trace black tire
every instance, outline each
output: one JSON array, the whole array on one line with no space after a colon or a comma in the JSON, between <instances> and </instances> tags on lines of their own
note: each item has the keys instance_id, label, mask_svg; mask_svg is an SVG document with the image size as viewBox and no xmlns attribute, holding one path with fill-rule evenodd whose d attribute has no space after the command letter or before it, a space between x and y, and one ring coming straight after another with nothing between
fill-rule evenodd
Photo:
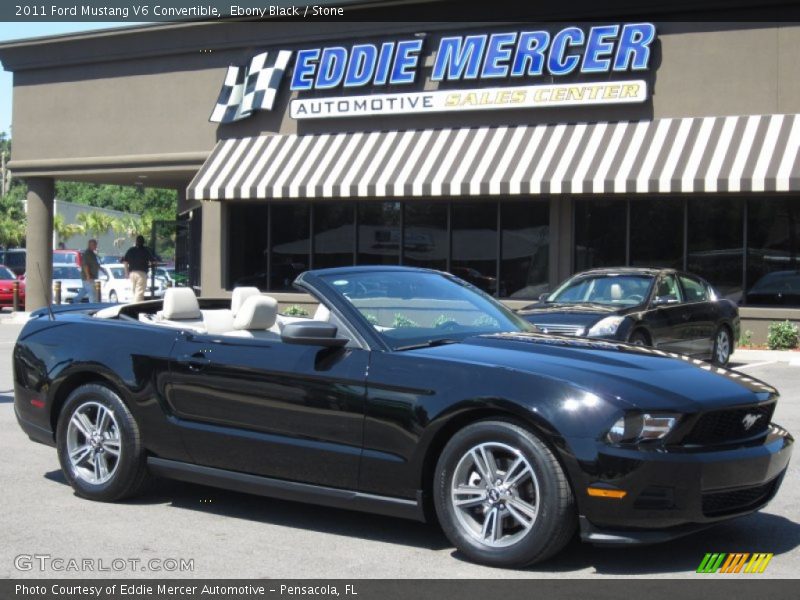
<instances>
[{"instance_id":1,"label":"black tire","mask_svg":"<svg viewBox=\"0 0 800 600\"><path fill-rule=\"evenodd\" d=\"M475 562L498 567L520 567L545 560L560 551L574 535L577 524L573 495L567 478L556 457L542 440L529 430L508 421L490 420L472 424L459 431L446 445L438 461L433 484L435 509L441 526L448 538L462 553ZM496 492L503 487L497 485L486 491L486 501L479 505L465 509L454 507L453 490L462 480L463 474L469 472L470 450L485 445L494 454L498 477L511 476L514 471L510 463L516 458L512 452L509 459L503 456L505 446L512 449L523 457L534 476L520 478L519 490L505 496ZM485 533L478 532L480 517L483 513L484 531L490 514L496 507L500 524L500 533L508 532L508 545L502 546L480 539ZM526 501L529 508L533 504L524 497L526 488L535 497L537 510L527 530L511 512L511 506L518 506L511 497ZM468 478L478 480L468 485L483 488L485 479L479 475L477 465ZM471 521L476 514L476 522Z\"/></svg>"},{"instance_id":2,"label":"black tire","mask_svg":"<svg viewBox=\"0 0 800 600\"><path fill-rule=\"evenodd\" d=\"M58 419L56 438L59 460L66 479L78 495L93 500L111 502L134 496L143 492L150 480L145 454L138 426L127 407L118 395L105 385L95 384L86 384L73 391L67 399ZM98 434L93 442L82 433L82 429L77 424L69 425L78 412L89 419L88 424L95 425L103 409L110 411L108 430L114 433L105 438ZM94 467L94 476L98 475L97 463L102 461L106 466L105 481L100 476L96 482L88 480L90 468ZM90 448L88 456L76 465L69 457L69 448L78 446L78 450L73 449L73 454L82 456L83 448ZM117 459L110 453L115 445L118 450ZM92 414L98 415L92 423Z\"/></svg>"},{"instance_id":3,"label":"black tire","mask_svg":"<svg viewBox=\"0 0 800 600\"><path fill-rule=\"evenodd\" d=\"M733 350L733 343L730 331L727 327L721 326L715 334L712 352L712 364L722 367L726 366L729 360Z\"/></svg>"},{"instance_id":4,"label":"black tire","mask_svg":"<svg viewBox=\"0 0 800 600\"><path fill-rule=\"evenodd\" d=\"M117 291L112 290L109 294L109 302L113 303L117 303L118 301L118 296L116 292Z\"/></svg>"},{"instance_id":5,"label":"black tire","mask_svg":"<svg viewBox=\"0 0 800 600\"><path fill-rule=\"evenodd\" d=\"M634 331L631 335L629 339L629 343L640 346L650 346L650 341L647 335L643 330L639 329Z\"/></svg>"}]
</instances>

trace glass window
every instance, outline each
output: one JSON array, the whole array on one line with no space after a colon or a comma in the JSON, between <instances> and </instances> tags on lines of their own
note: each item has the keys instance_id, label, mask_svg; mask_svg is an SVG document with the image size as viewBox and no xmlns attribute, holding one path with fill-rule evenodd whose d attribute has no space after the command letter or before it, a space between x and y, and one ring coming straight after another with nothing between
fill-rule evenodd
<instances>
[{"instance_id":1,"label":"glass window","mask_svg":"<svg viewBox=\"0 0 800 600\"><path fill-rule=\"evenodd\" d=\"M12 271L5 267L0 266L0 280L14 280L17 278Z\"/></svg>"},{"instance_id":2,"label":"glass window","mask_svg":"<svg viewBox=\"0 0 800 600\"><path fill-rule=\"evenodd\" d=\"M502 251L500 270L500 279L499 296L523 299L536 299L549 288L549 202L539 202L506 203L501 205Z\"/></svg>"},{"instance_id":3,"label":"glass window","mask_svg":"<svg viewBox=\"0 0 800 600\"><path fill-rule=\"evenodd\" d=\"M451 273L490 294L495 295L497 291L497 244L498 240L497 221L497 203L467 203L451 204L452 246Z\"/></svg>"},{"instance_id":4,"label":"glass window","mask_svg":"<svg viewBox=\"0 0 800 600\"><path fill-rule=\"evenodd\" d=\"M749 200L747 205L748 217L747 268L745 302L750 305L785 305L800 306L800 202L794 198L782 198L772 199Z\"/></svg>"},{"instance_id":5,"label":"glass window","mask_svg":"<svg viewBox=\"0 0 800 600\"><path fill-rule=\"evenodd\" d=\"M684 201L680 199L638 198L630 202L630 264L634 266L682 268L683 264L684 214Z\"/></svg>"},{"instance_id":6,"label":"glass window","mask_svg":"<svg viewBox=\"0 0 800 600\"><path fill-rule=\"evenodd\" d=\"M682 295L675 276L671 275L666 275L668 276L661 277L657 285L655 296L655 301L659 304L674 304L682 302Z\"/></svg>"},{"instance_id":7,"label":"glass window","mask_svg":"<svg viewBox=\"0 0 800 600\"><path fill-rule=\"evenodd\" d=\"M696 279L684 276L679 277L682 286L686 302L704 302L709 300L708 290L704 284Z\"/></svg>"},{"instance_id":8,"label":"glass window","mask_svg":"<svg viewBox=\"0 0 800 600\"><path fill-rule=\"evenodd\" d=\"M403 264L446 271L449 246L449 238L447 230L447 215L448 205L444 202L412 201L404 204L404 243Z\"/></svg>"},{"instance_id":9,"label":"glass window","mask_svg":"<svg viewBox=\"0 0 800 600\"><path fill-rule=\"evenodd\" d=\"M575 215L575 271L582 271L593 268L625 265L626 255L627 202L620 200L576 200L574 205Z\"/></svg>"},{"instance_id":10,"label":"glass window","mask_svg":"<svg viewBox=\"0 0 800 600\"><path fill-rule=\"evenodd\" d=\"M652 276L640 275L602 274L598 275L578 275L568 280L547 298L547 302L562 304L595 304L629 306L635 306L642 303L648 296L653 280Z\"/></svg>"},{"instance_id":11,"label":"glass window","mask_svg":"<svg viewBox=\"0 0 800 600\"><path fill-rule=\"evenodd\" d=\"M723 297L739 302L742 294L743 264L743 202L736 198L692 198L688 200L687 263L687 271L700 276L710 282Z\"/></svg>"},{"instance_id":12,"label":"glass window","mask_svg":"<svg viewBox=\"0 0 800 600\"><path fill-rule=\"evenodd\" d=\"M397 265L400 261L400 202L368 202L358 204L358 257L357 264L364 265L384 264Z\"/></svg>"},{"instance_id":13,"label":"glass window","mask_svg":"<svg viewBox=\"0 0 800 600\"><path fill-rule=\"evenodd\" d=\"M262 290L266 290L268 208L267 204L258 204L230 203L228 207L228 288L240 286L255 286Z\"/></svg>"},{"instance_id":14,"label":"glass window","mask_svg":"<svg viewBox=\"0 0 800 600\"><path fill-rule=\"evenodd\" d=\"M271 257L269 289L273 291L293 291L292 284L297 275L308 269L310 250L310 233L309 204L296 202L289 204L273 204L271 212Z\"/></svg>"},{"instance_id":15,"label":"glass window","mask_svg":"<svg viewBox=\"0 0 800 600\"><path fill-rule=\"evenodd\" d=\"M71 279L81 279L81 272L80 268L76 267L68 266L54 266L53 271L52 280Z\"/></svg>"},{"instance_id":16,"label":"glass window","mask_svg":"<svg viewBox=\"0 0 800 600\"><path fill-rule=\"evenodd\" d=\"M313 206L314 240L314 248L313 267L317 269L352 265L354 260L355 233L354 229L355 205L351 203L318 203Z\"/></svg>"}]
</instances>

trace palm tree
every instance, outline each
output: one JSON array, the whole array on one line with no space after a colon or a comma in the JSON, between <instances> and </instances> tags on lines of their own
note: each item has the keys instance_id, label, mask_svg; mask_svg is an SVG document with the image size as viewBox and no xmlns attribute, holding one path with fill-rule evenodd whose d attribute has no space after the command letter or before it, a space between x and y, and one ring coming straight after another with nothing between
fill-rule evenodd
<instances>
[{"instance_id":1,"label":"palm tree","mask_svg":"<svg viewBox=\"0 0 800 600\"><path fill-rule=\"evenodd\" d=\"M56 215L53 220L53 228L57 238L57 241L66 243L71 237L84 233L84 228L82 225L75 223L66 223L62 215Z\"/></svg>"},{"instance_id":2,"label":"palm tree","mask_svg":"<svg viewBox=\"0 0 800 600\"><path fill-rule=\"evenodd\" d=\"M85 234L92 235L99 237L113 228L115 218L97 211L82 213L78 214L77 219L82 227Z\"/></svg>"}]
</instances>

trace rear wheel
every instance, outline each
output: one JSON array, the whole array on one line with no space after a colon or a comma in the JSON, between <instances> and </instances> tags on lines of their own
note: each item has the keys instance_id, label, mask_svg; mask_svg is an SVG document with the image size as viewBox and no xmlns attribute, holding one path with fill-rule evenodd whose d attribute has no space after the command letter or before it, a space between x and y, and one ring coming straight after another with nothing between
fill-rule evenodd
<instances>
[{"instance_id":1,"label":"rear wheel","mask_svg":"<svg viewBox=\"0 0 800 600\"><path fill-rule=\"evenodd\" d=\"M444 531L452 543L470 559L485 564L504 567L519 567L544 560L561 550L573 535L576 525L573 495L562 468L549 448L536 435L522 427L506 421L483 421L471 425L458 432L446 446L438 462L435 477L434 497L437 514Z\"/></svg>"},{"instance_id":2,"label":"rear wheel","mask_svg":"<svg viewBox=\"0 0 800 600\"><path fill-rule=\"evenodd\" d=\"M712 361L716 366L725 366L729 361L732 350L732 338L728 329L723 326L717 331L714 342Z\"/></svg>"},{"instance_id":3,"label":"rear wheel","mask_svg":"<svg viewBox=\"0 0 800 600\"><path fill-rule=\"evenodd\" d=\"M650 344L649 338L645 332L641 330L637 330L632 333L629 339L629 343L638 346L649 346Z\"/></svg>"},{"instance_id":4,"label":"rear wheel","mask_svg":"<svg viewBox=\"0 0 800 600\"><path fill-rule=\"evenodd\" d=\"M139 494L149 481L145 453L142 445L138 427L130 412L117 394L104 385L88 384L78 388L70 394L59 417L57 429L57 450L62 469L67 480L78 495L94 500L114 501Z\"/></svg>"}]
</instances>

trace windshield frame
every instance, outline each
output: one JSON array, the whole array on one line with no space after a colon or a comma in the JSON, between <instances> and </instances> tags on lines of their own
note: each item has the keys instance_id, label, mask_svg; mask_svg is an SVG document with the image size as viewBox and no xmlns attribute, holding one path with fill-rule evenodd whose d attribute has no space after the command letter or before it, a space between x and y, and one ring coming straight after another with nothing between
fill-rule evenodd
<instances>
[{"instance_id":1,"label":"windshield frame","mask_svg":"<svg viewBox=\"0 0 800 600\"><path fill-rule=\"evenodd\" d=\"M659 279L660 275L649 273L625 272L610 272L604 273L605 272L594 273L579 273L569 278L559 285L552 293L548 294L544 302L546 304L553 304L574 306L585 305L592 305L608 307L615 307L619 309L626 309L649 304L656 281ZM618 277L626 277L644 279L650 279L649 283L641 301L635 304L631 304L585 301L566 301L553 299L555 295L563 292L577 282L592 279L602 279L615 278Z\"/></svg>"},{"instance_id":2,"label":"windshield frame","mask_svg":"<svg viewBox=\"0 0 800 600\"><path fill-rule=\"evenodd\" d=\"M335 287L328 282L328 278L339 277L343 278L366 272L365 268L353 267L354 268L326 269L317 272L307 271L298 276L294 283L295 287L318 297L325 298L328 307L360 334L362 346L372 349L395 352L403 351L403 346L419 346L418 340L391 340L377 331L364 314ZM474 286L448 273L428 269L409 267L386 267L376 266L370 268L369 272L400 272L443 277L479 296L498 310L510 321L519 325L518 333L537 332L536 327L496 299ZM435 342L441 339L454 339L458 341L479 335L494 335L495 331L456 332L443 330L440 335L430 337L429 342Z\"/></svg>"}]
</instances>

